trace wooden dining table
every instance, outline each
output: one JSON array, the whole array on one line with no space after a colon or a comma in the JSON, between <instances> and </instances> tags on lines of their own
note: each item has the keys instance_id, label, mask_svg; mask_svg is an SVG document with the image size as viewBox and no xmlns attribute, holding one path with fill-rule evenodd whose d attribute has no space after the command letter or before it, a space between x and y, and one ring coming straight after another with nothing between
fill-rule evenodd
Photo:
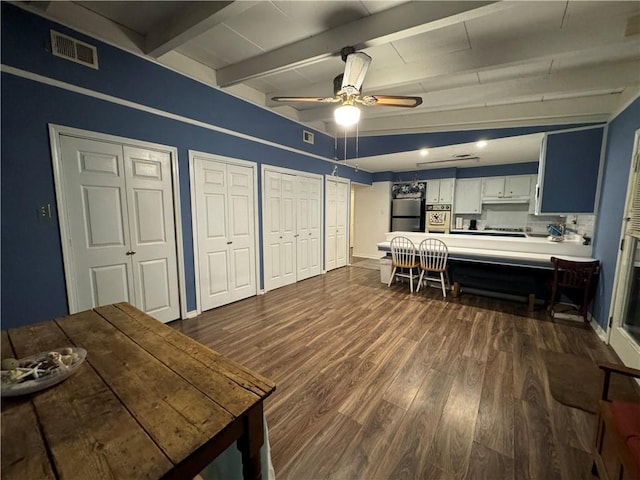
<instances>
[{"instance_id":1,"label":"wooden dining table","mask_svg":"<svg viewBox=\"0 0 640 480\"><path fill-rule=\"evenodd\" d=\"M87 350L86 360L68 379L45 390L18 397L3 397L1 411L1 479L188 479L194 477L235 441L241 453L243 478L261 479L260 449L264 441L263 424L263 401L276 389L273 382L212 350L126 303L118 303L36 324L2 331L2 357L20 358L62 347L81 347Z\"/></svg>"}]
</instances>

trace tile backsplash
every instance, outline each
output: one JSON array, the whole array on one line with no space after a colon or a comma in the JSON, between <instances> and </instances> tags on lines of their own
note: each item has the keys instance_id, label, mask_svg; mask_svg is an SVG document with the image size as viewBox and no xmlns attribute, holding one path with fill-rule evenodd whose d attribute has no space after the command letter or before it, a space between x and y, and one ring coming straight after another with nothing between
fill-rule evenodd
<instances>
[{"instance_id":1,"label":"tile backsplash","mask_svg":"<svg viewBox=\"0 0 640 480\"><path fill-rule=\"evenodd\" d=\"M574 231L580 235L592 237L595 226L595 215L571 215L563 216L553 215L539 216L529 213L529 204L483 204L482 213L478 215L469 214L453 215L452 222L455 226L455 217L463 217L463 229L468 229L471 219L476 219L478 230L482 230L486 227L500 228L515 227L530 228L532 233L546 233L548 224L561 222L566 224L567 231Z\"/></svg>"}]
</instances>

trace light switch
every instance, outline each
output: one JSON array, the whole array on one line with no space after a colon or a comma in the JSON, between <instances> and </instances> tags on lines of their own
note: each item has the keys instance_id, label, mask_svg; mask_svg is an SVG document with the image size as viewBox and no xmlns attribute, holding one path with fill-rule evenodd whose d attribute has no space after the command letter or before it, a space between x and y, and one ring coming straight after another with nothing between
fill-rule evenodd
<instances>
[{"instance_id":1,"label":"light switch","mask_svg":"<svg viewBox=\"0 0 640 480\"><path fill-rule=\"evenodd\" d=\"M51 219L51 205L49 204L45 204L38 206L37 213L38 211L38 216L41 221L47 221Z\"/></svg>"}]
</instances>

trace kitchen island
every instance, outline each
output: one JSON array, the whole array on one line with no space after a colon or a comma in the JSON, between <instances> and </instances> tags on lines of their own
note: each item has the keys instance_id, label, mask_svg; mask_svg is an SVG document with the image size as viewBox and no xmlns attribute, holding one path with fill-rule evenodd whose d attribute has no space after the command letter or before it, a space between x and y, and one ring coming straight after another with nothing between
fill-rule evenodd
<instances>
[{"instance_id":1,"label":"kitchen island","mask_svg":"<svg viewBox=\"0 0 640 480\"><path fill-rule=\"evenodd\" d=\"M548 284L553 268L551 257L558 257L574 261L592 261L592 245L582 245L582 238L578 236L554 243L546 238L532 237L494 236L409 232L390 232L385 235L385 241L377 244L378 250L384 252L390 252L390 240L396 236L404 236L412 240L417 247L424 238L431 237L443 240L448 247L450 275L453 286L453 296L457 296L461 289L481 293L496 293L507 298L523 296L528 302L529 310L533 310L536 298L540 301L546 297Z\"/></svg>"}]
</instances>

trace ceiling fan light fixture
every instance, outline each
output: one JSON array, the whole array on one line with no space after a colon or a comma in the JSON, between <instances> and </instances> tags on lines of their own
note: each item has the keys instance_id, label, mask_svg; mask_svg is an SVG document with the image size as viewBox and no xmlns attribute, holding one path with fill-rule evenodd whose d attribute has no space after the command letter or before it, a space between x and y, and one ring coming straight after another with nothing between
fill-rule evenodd
<instances>
[{"instance_id":1,"label":"ceiling fan light fixture","mask_svg":"<svg viewBox=\"0 0 640 480\"><path fill-rule=\"evenodd\" d=\"M343 105L335 109L334 113L334 117L337 124L342 126L347 127L357 124L360 118L360 109L354 105Z\"/></svg>"}]
</instances>

